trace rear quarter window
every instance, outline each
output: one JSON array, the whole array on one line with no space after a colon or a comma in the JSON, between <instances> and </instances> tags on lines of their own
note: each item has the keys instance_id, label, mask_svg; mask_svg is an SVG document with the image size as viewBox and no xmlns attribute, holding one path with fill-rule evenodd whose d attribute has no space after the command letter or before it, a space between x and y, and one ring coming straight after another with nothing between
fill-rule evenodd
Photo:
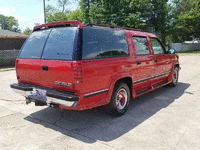
<instances>
[{"instance_id":1,"label":"rear quarter window","mask_svg":"<svg viewBox=\"0 0 200 150\"><path fill-rule=\"evenodd\" d=\"M118 30L102 28L90 27L85 27L83 30L83 46L82 59L95 59L102 58L119 57L128 56L129 54L128 46L125 31L123 30Z\"/></svg>"},{"instance_id":2,"label":"rear quarter window","mask_svg":"<svg viewBox=\"0 0 200 150\"><path fill-rule=\"evenodd\" d=\"M150 55L149 47L148 42L146 37L133 37L133 41L134 41L135 48L137 55Z\"/></svg>"}]
</instances>

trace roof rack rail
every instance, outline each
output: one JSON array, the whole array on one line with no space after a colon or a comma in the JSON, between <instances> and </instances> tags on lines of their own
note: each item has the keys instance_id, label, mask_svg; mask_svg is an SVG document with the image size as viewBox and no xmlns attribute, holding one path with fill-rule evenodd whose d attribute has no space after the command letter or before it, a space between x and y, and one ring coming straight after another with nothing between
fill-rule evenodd
<instances>
[{"instance_id":1,"label":"roof rack rail","mask_svg":"<svg viewBox=\"0 0 200 150\"><path fill-rule=\"evenodd\" d=\"M88 23L84 25L87 26L92 26L90 27L94 26L107 27L113 28L117 28L129 30L140 31L144 31L142 29L138 29L126 27L119 26L115 26L102 24L96 24Z\"/></svg>"}]
</instances>

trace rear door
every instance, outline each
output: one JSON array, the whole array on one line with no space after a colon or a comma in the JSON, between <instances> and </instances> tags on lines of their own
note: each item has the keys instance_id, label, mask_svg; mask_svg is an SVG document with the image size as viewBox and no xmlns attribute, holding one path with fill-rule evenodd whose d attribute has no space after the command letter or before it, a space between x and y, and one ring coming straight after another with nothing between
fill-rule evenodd
<instances>
[{"instance_id":1,"label":"rear door","mask_svg":"<svg viewBox=\"0 0 200 150\"><path fill-rule=\"evenodd\" d=\"M58 28L54 28L40 31L36 31L28 38L21 51L18 58L17 69L17 75L19 79L19 82L28 83L41 86L60 89L65 90L72 90L72 85L71 87L66 83L72 83L73 81L72 71L71 64L74 58L74 50L76 46L76 42L75 39L77 35L78 29L75 27L60 27ZM63 86L56 84L57 83L63 83Z\"/></svg>"},{"instance_id":2,"label":"rear door","mask_svg":"<svg viewBox=\"0 0 200 150\"><path fill-rule=\"evenodd\" d=\"M135 60L136 58L137 64L136 69L135 67L133 74L134 72L134 87L136 91L136 94L139 94L148 90L151 88L151 79L153 79L154 73L154 57L155 56L151 55L148 42L147 37L139 36L134 36L133 39L135 49L136 53Z\"/></svg>"}]
</instances>

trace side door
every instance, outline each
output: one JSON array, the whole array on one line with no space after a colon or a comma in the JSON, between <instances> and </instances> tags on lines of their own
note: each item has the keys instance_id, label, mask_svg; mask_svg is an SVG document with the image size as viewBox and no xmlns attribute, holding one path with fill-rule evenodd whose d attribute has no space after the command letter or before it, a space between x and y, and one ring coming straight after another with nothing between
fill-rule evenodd
<instances>
[{"instance_id":1,"label":"side door","mask_svg":"<svg viewBox=\"0 0 200 150\"><path fill-rule=\"evenodd\" d=\"M154 57L151 53L147 38L148 37L142 36L133 36L134 47L135 51L135 59L137 63L136 67L134 69L134 88L136 92L136 95L139 95L151 89L151 80L153 79L154 75L154 66L155 68L154 61Z\"/></svg>"},{"instance_id":2,"label":"side door","mask_svg":"<svg viewBox=\"0 0 200 150\"><path fill-rule=\"evenodd\" d=\"M166 51L163 45L158 38L150 38L152 49L154 53L155 61L155 79L158 78L166 77L171 73L172 67L172 62L171 58L172 56L168 54L166 54Z\"/></svg>"}]
</instances>

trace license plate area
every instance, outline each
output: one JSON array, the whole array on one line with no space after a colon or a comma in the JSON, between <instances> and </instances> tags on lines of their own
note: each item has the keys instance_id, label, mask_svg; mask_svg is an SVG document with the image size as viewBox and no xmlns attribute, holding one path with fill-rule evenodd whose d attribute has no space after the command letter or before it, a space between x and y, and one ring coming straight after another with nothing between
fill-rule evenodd
<instances>
[{"instance_id":1,"label":"license plate area","mask_svg":"<svg viewBox=\"0 0 200 150\"><path fill-rule=\"evenodd\" d=\"M46 97L46 90L38 89L39 88L34 88L32 92L32 94L34 94L38 96L41 96Z\"/></svg>"}]
</instances>

